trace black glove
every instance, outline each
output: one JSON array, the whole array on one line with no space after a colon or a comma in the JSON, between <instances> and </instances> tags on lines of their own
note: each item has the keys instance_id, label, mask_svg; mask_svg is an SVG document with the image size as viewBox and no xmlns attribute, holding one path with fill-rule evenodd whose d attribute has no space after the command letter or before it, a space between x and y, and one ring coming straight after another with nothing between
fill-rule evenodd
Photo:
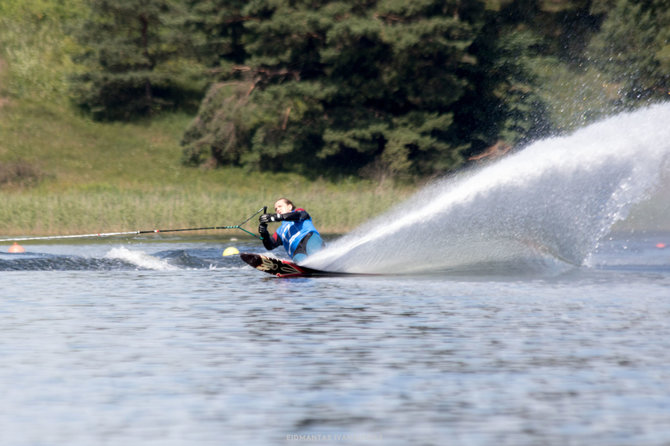
<instances>
[{"instance_id":1,"label":"black glove","mask_svg":"<svg viewBox=\"0 0 670 446\"><path fill-rule=\"evenodd\" d=\"M259 234L264 237L267 235L269 235L268 232L266 223L260 223L258 229Z\"/></svg>"},{"instance_id":2,"label":"black glove","mask_svg":"<svg viewBox=\"0 0 670 446\"><path fill-rule=\"evenodd\" d=\"M259 221L262 225L264 223L266 224L272 222L282 221L283 220L281 214L264 214L259 217Z\"/></svg>"}]
</instances>

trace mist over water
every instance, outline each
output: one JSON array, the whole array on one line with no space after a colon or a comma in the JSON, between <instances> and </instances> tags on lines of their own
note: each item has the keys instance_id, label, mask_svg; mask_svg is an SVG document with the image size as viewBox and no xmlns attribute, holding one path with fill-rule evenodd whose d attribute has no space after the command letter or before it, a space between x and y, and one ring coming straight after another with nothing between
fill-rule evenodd
<instances>
[{"instance_id":1,"label":"mist over water","mask_svg":"<svg viewBox=\"0 0 670 446\"><path fill-rule=\"evenodd\" d=\"M543 271L561 269L583 264L615 222L626 218L631 206L649 197L670 167L670 102L611 117L583 128L570 135L541 140L492 164L432 184L399 206L330 244L327 248L309 259L305 264L315 268L362 273L387 273L453 271Z\"/></svg>"}]
</instances>

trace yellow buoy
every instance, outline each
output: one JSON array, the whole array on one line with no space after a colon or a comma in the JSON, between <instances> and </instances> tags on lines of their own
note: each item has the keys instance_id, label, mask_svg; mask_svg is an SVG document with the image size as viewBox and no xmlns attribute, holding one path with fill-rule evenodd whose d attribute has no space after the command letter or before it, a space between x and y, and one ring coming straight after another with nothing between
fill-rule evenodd
<instances>
[{"instance_id":1,"label":"yellow buoy","mask_svg":"<svg viewBox=\"0 0 670 446\"><path fill-rule=\"evenodd\" d=\"M239 254L239 250L237 248L233 247L227 247L223 252L223 257L228 256L235 255Z\"/></svg>"},{"instance_id":2,"label":"yellow buoy","mask_svg":"<svg viewBox=\"0 0 670 446\"><path fill-rule=\"evenodd\" d=\"M8 252L11 253L25 253L25 249L16 242L14 242L12 246L9 248Z\"/></svg>"}]
</instances>

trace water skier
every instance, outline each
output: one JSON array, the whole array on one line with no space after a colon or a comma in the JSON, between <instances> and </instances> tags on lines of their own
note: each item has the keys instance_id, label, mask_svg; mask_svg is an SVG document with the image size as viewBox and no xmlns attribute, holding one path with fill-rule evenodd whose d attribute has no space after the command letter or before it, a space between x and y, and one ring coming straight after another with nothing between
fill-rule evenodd
<instances>
[{"instance_id":1,"label":"water skier","mask_svg":"<svg viewBox=\"0 0 670 446\"><path fill-rule=\"evenodd\" d=\"M275 214L264 214L259 217L259 230L264 246L268 250L272 250L283 244L288 255L296 262L300 262L321 249L324 244L319 233L315 227L309 214L302 208L296 208L288 198L280 198L274 205ZM270 235L267 229L267 224L272 222L282 222L276 232Z\"/></svg>"}]
</instances>

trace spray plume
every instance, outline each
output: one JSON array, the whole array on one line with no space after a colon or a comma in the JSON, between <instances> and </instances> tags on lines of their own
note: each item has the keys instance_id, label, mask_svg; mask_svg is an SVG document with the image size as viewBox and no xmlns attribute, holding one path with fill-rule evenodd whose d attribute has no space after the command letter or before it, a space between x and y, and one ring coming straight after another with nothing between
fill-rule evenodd
<instances>
[{"instance_id":1,"label":"spray plume","mask_svg":"<svg viewBox=\"0 0 670 446\"><path fill-rule=\"evenodd\" d=\"M335 241L307 261L306 265L314 268L361 273L420 272L470 270L493 265L526 268L530 265L542 267L546 262L577 265L582 264L615 222L626 217L630 206L645 199L657 185L662 174L669 169L670 149L670 102L611 117L583 128L568 136L550 138L533 143L524 149L485 167L436 182L395 208Z\"/></svg>"}]
</instances>

